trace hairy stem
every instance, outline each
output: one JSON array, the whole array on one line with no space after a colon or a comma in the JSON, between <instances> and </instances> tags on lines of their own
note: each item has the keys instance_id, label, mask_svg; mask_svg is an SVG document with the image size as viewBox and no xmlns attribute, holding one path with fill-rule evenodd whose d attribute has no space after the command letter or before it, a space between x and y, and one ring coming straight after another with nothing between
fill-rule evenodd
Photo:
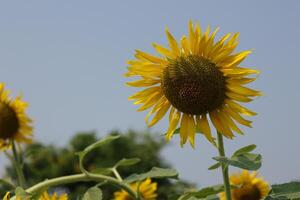
<instances>
[{"instance_id":1,"label":"hairy stem","mask_svg":"<svg viewBox=\"0 0 300 200\"><path fill-rule=\"evenodd\" d=\"M78 182L99 182L106 181L106 182L119 187L119 188L123 189L135 199L137 199L137 195L127 184L123 183L116 179L111 177L98 174L94 174L88 173L90 174L81 173L83 174L78 174L60 177L47 180L46 180L35 185L27 189L26 192L32 194L41 192L46 189L50 187L54 187L60 185L61 185ZM12 200L16 200L16 197L13 197Z\"/></svg>"},{"instance_id":2,"label":"hairy stem","mask_svg":"<svg viewBox=\"0 0 300 200\"><path fill-rule=\"evenodd\" d=\"M228 170L228 166L226 164L222 163L222 172L223 176L224 188L227 200L231 200L231 188L229 179ZM218 144L219 155L224 157L225 156L225 152L224 147L223 138L222 134L218 132L217 134Z\"/></svg>"},{"instance_id":3,"label":"hairy stem","mask_svg":"<svg viewBox=\"0 0 300 200\"><path fill-rule=\"evenodd\" d=\"M18 184L20 187L25 188L26 186L24 174L21 166L21 161L19 153L17 151L16 146L14 142L12 142L13 157L14 159L12 160L17 174Z\"/></svg>"}]
</instances>

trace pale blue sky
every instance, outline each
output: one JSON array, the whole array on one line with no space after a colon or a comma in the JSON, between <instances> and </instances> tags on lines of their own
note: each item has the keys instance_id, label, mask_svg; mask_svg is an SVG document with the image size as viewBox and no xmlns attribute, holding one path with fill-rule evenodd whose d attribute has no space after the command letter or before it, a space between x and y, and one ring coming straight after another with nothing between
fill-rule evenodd
<instances>
[{"instance_id":1,"label":"pale blue sky","mask_svg":"<svg viewBox=\"0 0 300 200\"><path fill-rule=\"evenodd\" d=\"M237 136L235 140L226 142L226 146L229 153L241 146L254 143L258 145L257 151L261 153L264 159L261 174L268 180L273 183L300 179L300 165L299 152L300 134L298 129L300 108L299 79L300 70L299 63L300 30L299 21L300 1L185 1L79 1L75 0L69 1L1 1L0 6L0 71L1 79L14 94L22 90L26 101L30 102L29 114L35 121L35 139L63 146L76 131L96 130L102 135L113 129L126 130L130 128L145 130L144 117L146 113L136 113L136 107L127 101L127 97L137 90L123 86L126 80L122 75L126 70L126 60L133 58L134 49L139 48L153 53L151 42L166 44L164 32L166 25L177 38L187 32L188 19L198 20L202 26L221 27L219 36L228 32L241 32L239 50L256 49L244 63L244 66L257 68L262 72L259 78L252 86L263 91L265 95L248 106L260 114L253 118L254 129L244 128L246 136ZM181 149L176 138L164 151L163 155L179 171L182 178L204 185L221 182L220 171L208 172L207 167L214 162L210 158L218 153L202 137L198 137L195 151L187 146ZM163 132L168 127L165 119L154 127L153 131ZM0 154L0 171L4 170L3 155Z\"/></svg>"}]
</instances>

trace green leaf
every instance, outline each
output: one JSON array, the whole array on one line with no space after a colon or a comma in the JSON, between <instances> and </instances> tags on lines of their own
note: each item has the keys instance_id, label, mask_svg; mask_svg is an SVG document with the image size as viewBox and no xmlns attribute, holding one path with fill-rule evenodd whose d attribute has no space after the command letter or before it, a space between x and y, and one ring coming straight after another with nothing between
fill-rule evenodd
<instances>
[{"instance_id":1,"label":"green leaf","mask_svg":"<svg viewBox=\"0 0 300 200\"><path fill-rule=\"evenodd\" d=\"M2 179L0 179L0 184L3 185L7 186L10 190L15 189L16 186L9 182L9 181Z\"/></svg>"},{"instance_id":2,"label":"green leaf","mask_svg":"<svg viewBox=\"0 0 300 200\"><path fill-rule=\"evenodd\" d=\"M178 177L178 173L176 170L172 169L161 168L153 167L150 171L142 174L133 174L126 178L125 181L125 182L130 183L140 181L142 181L148 178L173 178L177 179Z\"/></svg>"},{"instance_id":3,"label":"green leaf","mask_svg":"<svg viewBox=\"0 0 300 200\"><path fill-rule=\"evenodd\" d=\"M188 192L183 195L178 199L182 200L201 199L205 199L209 197L211 197L220 193L224 191L224 187L221 183L220 185L210 186L212 187L207 187L195 192Z\"/></svg>"},{"instance_id":4,"label":"green leaf","mask_svg":"<svg viewBox=\"0 0 300 200\"><path fill-rule=\"evenodd\" d=\"M23 188L19 187L18 186L15 190L15 196L19 198L21 199L19 200L26 200L28 196L26 192Z\"/></svg>"},{"instance_id":5,"label":"green leaf","mask_svg":"<svg viewBox=\"0 0 300 200\"><path fill-rule=\"evenodd\" d=\"M113 174L112 169L113 168L98 168L91 170L92 173L105 175L109 175Z\"/></svg>"},{"instance_id":6,"label":"green leaf","mask_svg":"<svg viewBox=\"0 0 300 200\"><path fill-rule=\"evenodd\" d=\"M118 161L114 167L116 168L122 166L129 166L134 165L141 161L141 159L139 158L132 158L128 159L124 158L122 160Z\"/></svg>"},{"instance_id":7,"label":"green leaf","mask_svg":"<svg viewBox=\"0 0 300 200\"><path fill-rule=\"evenodd\" d=\"M93 187L89 189L88 189L86 193L84 195L82 199L83 200L102 200L102 191L97 187Z\"/></svg>"},{"instance_id":8,"label":"green leaf","mask_svg":"<svg viewBox=\"0 0 300 200\"><path fill-rule=\"evenodd\" d=\"M251 152L252 151L255 149L256 149L256 145L252 144L241 148L234 152L233 157L236 156L242 155L242 154Z\"/></svg>"},{"instance_id":9,"label":"green leaf","mask_svg":"<svg viewBox=\"0 0 300 200\"><path fill-rule=\"evenodd\" d=\"M292 183L287 183L283 184L275 185L272 186L272 191L270 194L269 199L285 199L283 198L290 199L300 199L300 182L290 182Z\"/></svg>"},{"instance_id":10,"label":"green leaf","mask_svg":"<svg viewBox=\"0 0 300 200\"><path fill-rule=\"evenodd\" d=\"M218 168L221 167L221 163L219 162L209 167L208 170L213 170Z\"/></svg>"},{"instance_id":11,"label":"green leaf","mask_svg":"<svg viewBox=\"0 0 300 200\"><path fill-rule=\"evenodd\" d=\"M258 170L261 166L262 158L260 154L244 153L244 154L232 157L231 159L226 157L218 156L220 157L213 157L213 159L222 163L243 169L250 170Z\"/></svg>"}]
</instances>

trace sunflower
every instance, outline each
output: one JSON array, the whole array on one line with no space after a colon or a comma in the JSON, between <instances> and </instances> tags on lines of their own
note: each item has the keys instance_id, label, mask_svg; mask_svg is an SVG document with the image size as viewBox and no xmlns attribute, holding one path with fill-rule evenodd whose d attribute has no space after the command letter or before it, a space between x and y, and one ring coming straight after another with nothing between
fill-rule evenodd
<instances>
[{"instance_id":1,"label":"sunflower","mask_svg":"<svg viewBox=\"0 0 300 200\"><path fill-rule=\"evenodd\" d=\"M50 195L46 192L44 192L39 199L40 200L68 200L68 198L67 194L63 194L58 196L56 193L54 193L51 195ZM9 192L4 196L3 200L10 200L10 194ZM20 197L16 197L17 200L21 200L21 198Z\"/></svg>"},{"instance_id":2,"label":"sunflower","mask_svg":"<svg viewBox=\"0 0 300 200\"><path fill-rule=\"evenodd\" d=\"M232 189L231 194L232 192L232 200L258 200L262 199L267 196L270 190L270 188L269 184L265 181L264 181L262 177L257 178L257 172L254 172L250 174L248 170L243 170L243 172L239 174L237 174L231 175L230 179L231 185L237 186L239 188L235 189ZM226 197L224 193L221 193L220 198L222 200L226 200Z\"/></svg>"},{"instance_id":3,"label":"sunflower","mask_svg":"<svg viewBox=\"0 0 300 200\"><path fill-rule=\"evenodd\" d=\"M129 100L134 100L134 104L142 104L138 111L143 111L147 109L152 108L146 117L146 122L149 128L162 119L165 114L169 111L169 127L166 134L166 140L170 140L178 126L180 126L181 147L189 139L191 145L194 147L195 139L195 132L202 132L210 142L214 142L214 138L211 133L209 119L218 132L231 139L235 136L233 132L244 134L237 125L236 123L251 127L251 121L246 119L241 115L250 116L254 116L256 113L240 105L239 102L248 102L252 101L254 97L262 95L260 92L243 86L253 81L257 78L248 76L260 73L257 70L240 67L240 63L252 52L250 50L234 53L238 43L239 33L228 33L215 43L215 36L219 29L218 28L211 32L209 27L203 33L198 23L194 25L190 20L189 27L189 32L188 36L183 35L180 42L176 41L170 32L166 30L169 48L164 47L158 44L153 44L154 49L158 52L159 56L152 55L136 49L135 58L137 59L128 61L128 71L124 76L131 77L137 77L140 79L126 83L128 86L139 87L146 87L144 90L140 91L129 97Z\"/></svg>"},{"instance_id":4,"label":"sunflower","mask_svg":"<svg viewBox=\"0 0 300 200\"><path fill-rule=\"evenodd\" d=\"M0 82L0 150L3 150L11 146L11 141L22 142L28 143L31 142L32 130L33 129L31 125L32 121L25 113L27 105L24 101L22 101L20 96L16 97L15 99L11 99L8 95L9 95L9 91L4 89L4 84Z\"/></svg>"},{"instance_id":5,"label":"sunflower","mask_svg":"<svg viewBox=\"0 0 300 200\"><path fill-rule=\"evenodd\" d=\"M63 193L65 194L58 195L55 193L54 193L51 195L50 195L46 192L45 191L39 199L40 200L68 200L68 198L67 194Z\"/></svg>"},{"instance_id":6,"label":"sunflower","mask_svg":"<svg viewBox=\"0 0 300 200\"><path fill-rule=\"evenodd\" d=\"M139 193L140 193L143 200L156 200L157 195L156 193L157 187L157 183L152 183L150 178L147 179L139 184L140 183L134 183L129 186L136 192L139 187ZM126 192L127 191L122 190L114 193L114 199L117 200L132 200L131 196Z\"/></svg>"}]
</instances>

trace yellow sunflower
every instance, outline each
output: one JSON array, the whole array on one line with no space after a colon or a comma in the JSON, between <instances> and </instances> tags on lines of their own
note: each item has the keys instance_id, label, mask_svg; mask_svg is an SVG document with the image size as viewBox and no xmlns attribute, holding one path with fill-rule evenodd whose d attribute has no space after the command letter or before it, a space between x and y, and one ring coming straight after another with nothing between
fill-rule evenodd
<instances>
[{"instance_id":1,"label":"yellow sunflower","mask_svg":"<svg viewBox=\"0 0 300 200\"><path fill-rule=\"evenodd\" d=\"M257 177L257 172L254 172L250 174L248 170L243 170L243 172L239 174L234 174L230 176L230 179L231 185L234 185L238 187L237 189L232 189L231 194L232 192L232 200L258 200L262 199L267 196L270 190L270 187L268 183L261 177ZM220 198L222 200L226 200L226 196L225 193L221 193Z\"/></svg>"},{"instance_id":2,"label":"yellow sunflower","mask_svg":"<svg viewBox=\"0 0 300 200\"><path fill-rule=\"evenodd\" d=\"M40 200L68 200L68 198L67 194L63 193L65 194L58 195L55 193L54 193L51 195L50 195L46 192L45 191L39 199Z\"/></svg>"},{"instance_id":3,"label":"yellow sunflower","mask_svg":"<svg viewBox=\"0 0 300 200\"><path fill-rule=\"evenodd\" d=\"M141 183L140 184L136 183L131 184L130 187L135 191L137 191L139 185L139 191L141 195L143 200L156 200L157 196L156 192L157 188L157 183L152 183L150 178L147 179ZM126 191L122 190L114 193L114 200L132 200L131 196L126 192Z\"/></svg>"},{"instance_id":4,"label":"yellow sunflower","mask_svg":"<svg viewBox=\"0 0 300 200\"><path fill-rule=\"evenodd\" d=\"M9 147L12 141L29 143L32 139L31 140L32 134L32 125L31 127L32 120L26 115L25 111L27 107L27 103L21 100L21 97L19 96L12 100L9 96L9 91L4 89L4 84L0 82L0 150L3 150Z\"/></svg>"},{"instance_id":5,"label":"yellow sunflower","mask_svg":"<svg viewBox=\"0 0 300 200\"><path fill-rule=\"evenodd\" d=\"M68 198L67 194L62 194L58 196L56 193L54 193L51 195L50 195L46 192L45 191L39 199L40 200L68 200ZM4 196L3 200L10 200L10 194L9 192ZM16 197L17 200L21 200L20 197Z\"/></svg>"},{"instance_id":6,"label":"yellow sunflower","mask_svg":"<svg viewBox=\"0 0 300 200\"><path fill-rule=\"evenodd\" d=\"M240 63L250 54L250 50L234 53L234 51L238 44L238 39L239 33L228 33L215 43L215 38L218 28L211 33L209 26L204 33L197 22L194 26L190 20L189 27L189 32L188 36L183 35L178 43L167 29L166 32L169 48L157 44L153 44L154 49L161 55L157 56L136 50L135 59L128 61L128 71L124 76L131 77L138 77L139 79L126 84L135 87L146 87L146 89L140 91L129 97L129 100L135 100L134 104L142 104L138 111L143 111L147 109L152 108L146 117L146 123L150 127L157 123L170 109L169 116L169 127L165 138L169 141L179 125L180 126L181 146L189 139L190 143L194 148L195 138L195 132L199 131L204 134L209 141L214 142L209 123L209 117L213 125L218 131L228 138L234 138L233 131L242 134L242 131L238 128L237 123L251 127L251 121L244 119L241 115L252 116L256 115L256 113L240 105L239 102L248 102L252 101L254 97L262 95L260 92L243 86L253 81L257 78L248 76L260 73L257 70L240 67ZM151 120L149 118L153 116Z\"/></svg>"}]
</instances>

